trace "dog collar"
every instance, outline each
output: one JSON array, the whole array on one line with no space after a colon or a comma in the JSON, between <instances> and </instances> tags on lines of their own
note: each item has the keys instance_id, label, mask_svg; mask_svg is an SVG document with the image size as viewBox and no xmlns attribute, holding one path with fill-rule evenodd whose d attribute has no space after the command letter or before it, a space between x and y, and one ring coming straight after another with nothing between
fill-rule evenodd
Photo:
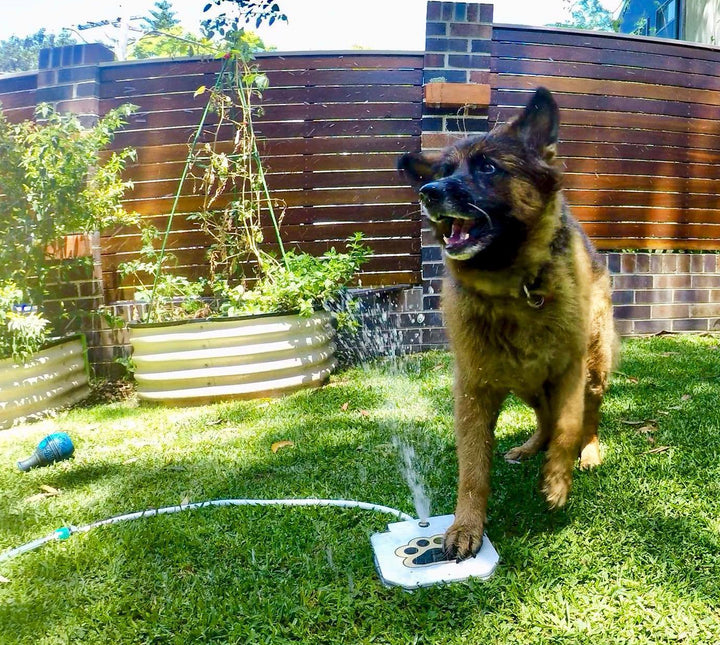
<instances>
[{"instance_id":1,"label":"dog collar","mask_svg":"<svg viewBox=\"0 0 720 645\"><path fill-rule=\"evenodd\" d=\"M544 268L533 281L526 281L522 283L520 289L514 294L510 293L508 296L513 296L524 299L528 306L533 309L540 310L552 299L551 295L541 290L541 278ZM464 285L458 280L454 278L453 282L456 288L469 294L481 295L486 297L489 295L483 292L475 290L468 286Z\"/></svg>"}]
</instances>

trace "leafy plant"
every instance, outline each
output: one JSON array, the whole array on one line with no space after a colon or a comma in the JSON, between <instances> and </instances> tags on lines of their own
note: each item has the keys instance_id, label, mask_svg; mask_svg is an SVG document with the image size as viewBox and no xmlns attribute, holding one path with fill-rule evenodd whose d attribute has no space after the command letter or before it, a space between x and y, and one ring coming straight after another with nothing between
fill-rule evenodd
<instances>
[{"instance_id":1,"label":"leafy plant","mask_svg":"<svg viewBox=\"0 0 720 645\"><path fill-rule=\"evenodd\" d=\"M243 273L243 265L251 258L260 264L269 260L259 246L263 242L262 223L264 213L268 212L274 224L281 253L285 255L278 229L280 218L276 214L283 206L279 201L271 198L268 191L253 124L254 117L259 111L254 104L268 85L268 78L247 63L248 52L237 49L213 88L200 87L195 95L207 93L209 110L218 116L212 141L191 149L188 159L189 172L203 196L203 208L187 218L198 223L200 230L212 240L208 253L210 282L233 278ZM229 124L235 133L229 150L220 137Z\"/></svg>"},{"instance_id":2,"label":"leafy plant","mask_svg":"<svg viewBox=\"0 0 720 645\"><path fill-rule=\"evenodd\" d=\"M224 311L230 315L249 313L266 313L282 311L297 311L302 315L311 315L315 309L334 299L342 288L350 282L360 267L370 256L370 249L362 243L362 235L358 232L348 240L346 253L339 253L334 248L318 257L305 253L287 252L284 262L268 260L263 264L261 276L250 290L241 284L230 289L224 282L220 293L226 300Z\"/></svg>"},{"instance_id":3,"label":"leafy plant","mask_svg":"<svg viewBox=\"0 0 720 645\"><path fill-rule=\"evenodd\" d=\"M287 21L287 16L283 13L275 0L213 0L204 6L203 11L208 13L214 5L221 8L230 6L231 12L223 11L215 17L202 21L203 27L211 39L216 32L222 36L229 31L238 31L241 27L241 23L248 23L254 20L256 29L266 22L270 25L277 21Z\"/></svg>"},{"instance_id":4,"label":"leafy plant","mask_svg":"<svg viewBox=\"0 0 720 645\"><path fill-rule=\"evenodd\" d=\"M49 337L50 332L49 321L41 316L32 308L28 306L29 311L23 311L24 297L23 291L18 286L11 282L6 282L0 286L0 358L12 357L16 362L24 362L34 353L39 350Z\"/></svg>"},{"instance_id":5,"label":"leafy plant","mask_svg":"<svg viewBox=\"0 0 720 645\"><path fill-rule=\"evenodd\" d=\"M205 281L191 281L185 277L172 273L170 269L177 261L172 253L163 253L154 246L159 235L156 227L148 226L142 229L142 247L139 259L122 263L118 269L123 278L132 277L138 284L135 291L135 300L144 303L154 303L154 320L162 322L190 318L209 313L201 297L205 287ZM156 281L147 281L147 277L159 276Z\"/></svg>"},{"instance_id":6,"label":"leafy plant","mask_svg":"<svg viewBox=\"0 0 720 645\"><path fill-rule=\"evenodd\" d=\"M49 249L58 247L63 237L69 234L98 231L116 224L130 224L137 218L123 209L121 202L124 191L132 185L121 178L126 161L134 157L134 150L128 149L100 155L135 108L129 104L110 111L92 127L84 127L76 115L59 113L46 103L36 108L36 121L29 120L12 125L0 111L0 236L3 240L0 250L0 279L23 285L30 303L41 306L51 274L58 280L57 271L63 267L49 258Z\"/></svg>"},{"instance_id":7,"label":"leafy plant","mask_svg":"<svg viewBox=\"0 0 720 645\"><path fill-rule=\"evenodd\" d=\"M342 291L370 255L370 249L363 244L361 233L348 239L348 252L340 253L333 248L321 257L285 250L280 233L283 204L270 196L252 121L259 111L255 103L269 83L267 77L249 64L251 53L240 40L237 47L223 57L223 64L213 88L199 87L195 94L209 97L205 111L192 141L175 200L176 205L185 179L189 177L195 181L195 194L203 194L203 205L199 211L188 216L211 241L207 251L208 276L192 281L173 273L174 256L164 250L172 224L175 206L169 215L165 235L159 249L154 246L159 233L150 226L142 232L143 244L139 259L119 266L123 278L132 276L139 285L135 298L148 303L146 320L152 322L210 315L298 311L306 316ZM279 253L279 258L271 254L264 245L263 225L270 219ZM205 121L210 112L217 115L214 134L208 142L199 145L200 134L206 130ZM228 125L234 133L232 141L227 140Z\"/></svg>"},{"instance_id":8,"label":"leafy plant","mask_svg":"<svg viewBox=\"0 0 720 645\"><path fill-rule=\"evenodd\" d=\"M268 0L216 0L204 6L207 13L214 5L235 8L234 18L225 12L203 22L206 37L211 39L218 35L231 44L230 51L222 56L222 67L212 88L200 87L194 95L207 95L207 105L189 148L188 156L160 249L155 248L156 230L149 228L144 231L141 258L120 266L122 277L132 276L140 285L135 297L148 302L147 321L168 320L208 314L236 314L294 311L307 315L340 293L371 254L359 233L349 239L347 253L339 253L333 248L320 257L285 250L280 233L283 204L270 196L253 126L255 116L261 112L256 103L268 85L268 78L252 64L254 42L247 37L241 23L256 19L256 27L265 21L287 20L276 2ZM203 205L199 211L188 216L211 241L207 251L208 275L195 281L172 274L173 255L164 251L184 179L189 177L195 181L195 194L203 194ZM263 228L270 219L280 257L275 257L266 249ZM209 113L217 115L214 135L203 145L198 144ZM226 133L230 127L235 134L229 143ZM153 276L152 288L144 277ZM203 298L214 294L215 300Z\"/></svg>"}]
</instances>

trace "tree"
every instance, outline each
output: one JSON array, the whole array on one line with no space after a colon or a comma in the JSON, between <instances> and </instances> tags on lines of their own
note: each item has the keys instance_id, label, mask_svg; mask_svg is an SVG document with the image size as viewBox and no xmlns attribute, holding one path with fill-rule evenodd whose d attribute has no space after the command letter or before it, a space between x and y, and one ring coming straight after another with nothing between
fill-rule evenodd
<instances>
[{"instance_id":1,"label":"tree","mask_svg":"<svg viewBox=\"0 0 720 645\"><path fill-rule=\"evenodd\" d=\"M40 50L44 48L76 44L76 40L71 36L69 31L63 30L57 35L52 33L48 34L45 29L41 29L37 32L24 37L12 36L6 40L0 42L0 73L9 73L33 70L37 69Z\"/></svg>"},{"instance_id":2,"label":"tree","mask_svg":"<svg viewBox=\"0 0 720 645\"><path fill-rule=\"evenodd\" d=\"M128 50L128 59L169 58L198 55L216 55L218 48L209 39L197 36L185 31L179 24L165 29L149 31L138 39Z\"/></svg>"},{"instance_id":3,"label":"tree","mask_svg":"<svg viewBox=\"0 0 720 645\"><path fill-rule=\"evenodd\" d=\"M91 128L84 127L76 114L56 112L50 105L43 103L36 108L36 118L12 125L0 110L0 240L0 283L6 284L11 281L21 287L32 304L42 305L48 281L64 268L48 258L48 250L69 234L98 231L117 224L128 224L136 221L135 215L125 212L121 202L124 192L131 184L121 178L126 161L134 157L134 150L128 149L107 153L102 153L135 108L127 104L111 110Z\"/></svg>"},{"instance_id":4,"label":"tree","mask_svg":"<svg viewBox=\"0 0 720 645\"><path fill-rule=\"evenodd\" d=\"M249 53L267 49L262 40L252 32L247 32L243 29L218 31L209 34L203 29L203 35L199 36L184 30L174 17L175 13L172 9L172 4L167 0L158 0L155 4L156 10L150 10L150 17L144 19L146 26L145 33L129 48L128 59L143 59L159 57L168 58L198 55L214 55L232 49L241 49Z\"/></svg>"},{"instance_id":5,"label":"tree","mask_svg":"<svg viewBox=\"0 0 720 645\"><path fill-rule=\"evenodd\" d=\"M551 26L566 27L598 31L618 31L618 26L617 21L613 19L612 13L601 5L599 0L564 0L571 18L560 23L555 23Z\"/></svg>"},{"instance_id":6,"label":"tree","mask_svg":"<svg viewBox=\"0 0 720 645\"><path fill-rule=\"evenodd\" d=\"M167 0L157 0L154 5L156 9L149 11L150 17L144 19L145 25L142 27L147 31L160 30L167 31L180 24L179 20L175 18L176 12L172 10L172 4Z\"/></svg>"},{"instance_id":7,"label":"tree","mask_svg":"<svg viewBox=\"0 0 720 645\"><path fill-rule=\"evenodd\" d=\"M287 21L287 16L283 13L275 0L213 0L205 5L203 11L208 12L214 5L223 8L229 6L236 10L233 16L224 11L213 18L209 18L201 22L205 31L211 38L216 33L222 36L229 32L236 32L242 30L241 21L247 24L254 20L256 29L266 20L269 26L276 21Z\"/></svg>"}]
</instances>

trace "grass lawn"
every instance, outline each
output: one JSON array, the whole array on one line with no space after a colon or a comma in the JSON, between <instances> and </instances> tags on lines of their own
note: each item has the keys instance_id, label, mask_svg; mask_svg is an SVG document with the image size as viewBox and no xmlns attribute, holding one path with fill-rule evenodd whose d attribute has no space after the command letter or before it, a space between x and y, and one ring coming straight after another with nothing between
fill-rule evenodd
<instances>
[{"instance_id":1,"label":"grass lawn","mask_svg":"<svg viewBox=\"0 0 720 645\"><path fill-rule=\"evenodd\" d=\"M520 465L508 465L498 456L530 435L533 414L516 400L509 400L499 420L488 533L502 560L493 578L408 592L383 587L374 571L369 536L394 518L369 511L328 508L208 508L98 528L0 563L0 643L56 644L61 643L394 643L500 643L719 643L720 635L720 340L712 338L667 337L629 341L604 407L601 435L606 462L593 473L577 473L571 500L565 510L549 513L538 490L541 456ZM70 524L77 525L144 508L223 498L326 497L370 501L414 514L412 496L403 479L395 436L412 446L436 515L453 512L457 471L452 433L451 360L448 354L431 353L337 373L325 388L280 399L169 409L126 401L66 412L54 419L0 432L0 552ZM15 466L49 431L68 430L77 445L75 459L22 474Z\"/></svg>"}]
</instances>

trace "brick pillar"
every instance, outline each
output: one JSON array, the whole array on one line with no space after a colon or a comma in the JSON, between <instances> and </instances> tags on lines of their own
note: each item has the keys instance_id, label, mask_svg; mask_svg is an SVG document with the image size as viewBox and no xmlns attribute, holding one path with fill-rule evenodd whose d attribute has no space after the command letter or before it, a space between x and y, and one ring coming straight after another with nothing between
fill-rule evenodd
<instances>
[{"instance_id":1,"label":"brick pillar","mask_svg":"<svg viewBox=\"0 0 720 645\"><path fill-rule=\"evenodd\" d=\"M488 131L488 106L490 98L490 87L489 83L493 6L488 4L429 1L427 7L426 38L422 145L424 149L442 148L457 136Z\"/></svg>"},{"instance_id":2,"label":"brick pillar","mask_svg":"<svg viewBox=\"0 0 720 645\"><path fill-rule=\"evenodd\" d=\"M36 103L50 103L58 112L76 114L83 126L90 127L96 124L100 116L100 93L99 64L115 60L113 52L102 44L96 43L42 49L39 56L39 70L37 80ZM46 303L49 314L53 313L53 300L62 301L72 300L78 312L92 312L104 303L99 233L89 235L89 252L79 254L88 257L89 263L73 268L65 284L52 286L52 294ZM101 349L101 336L104 331L104 324L100 319L81 316L70 319L65 325L65 331L81 331L85 333L88 341L89 355L91 363L97 362L95 356ZM56 322L56 331L63 331L62 324Z\"/></svg>"},{"instance_id":3,"label":"brick pillar","mask_svg":"<svg viewBox=\"0 0 720 645\"><path fill-rule=\"evenodd\" d=\"M488 108L490 97L489 81L493 7L487 4L429 1L427 7L426 40L423 81L422 150L436 150L463 136L488 131ZM414 302L413 313L414 329L419 329L420 337L414 341L413 348L422 350L446 347L447 341L443 322L439 312L443 270L442 251L427 223L423 221L421 252L422 286L412 292L422 291L420 303ZM419 294L412 293L414 301L420 300Z\"/></svg>"},{"instance_id":4,"label":"brick pillar","mask_svg":"<svg viewBox=\"0 0 720 645\"><path fill-rule=\"evenodd\" d=\"M87 44L48 48L41 50L39 57L39 67L36 96L37 103L49 103L60 112L72 112L78 115L83 125L89 126L94 125L99 116L99 63L113 61L114 53L101 43Z\"/></svg>"}]
</instances>

